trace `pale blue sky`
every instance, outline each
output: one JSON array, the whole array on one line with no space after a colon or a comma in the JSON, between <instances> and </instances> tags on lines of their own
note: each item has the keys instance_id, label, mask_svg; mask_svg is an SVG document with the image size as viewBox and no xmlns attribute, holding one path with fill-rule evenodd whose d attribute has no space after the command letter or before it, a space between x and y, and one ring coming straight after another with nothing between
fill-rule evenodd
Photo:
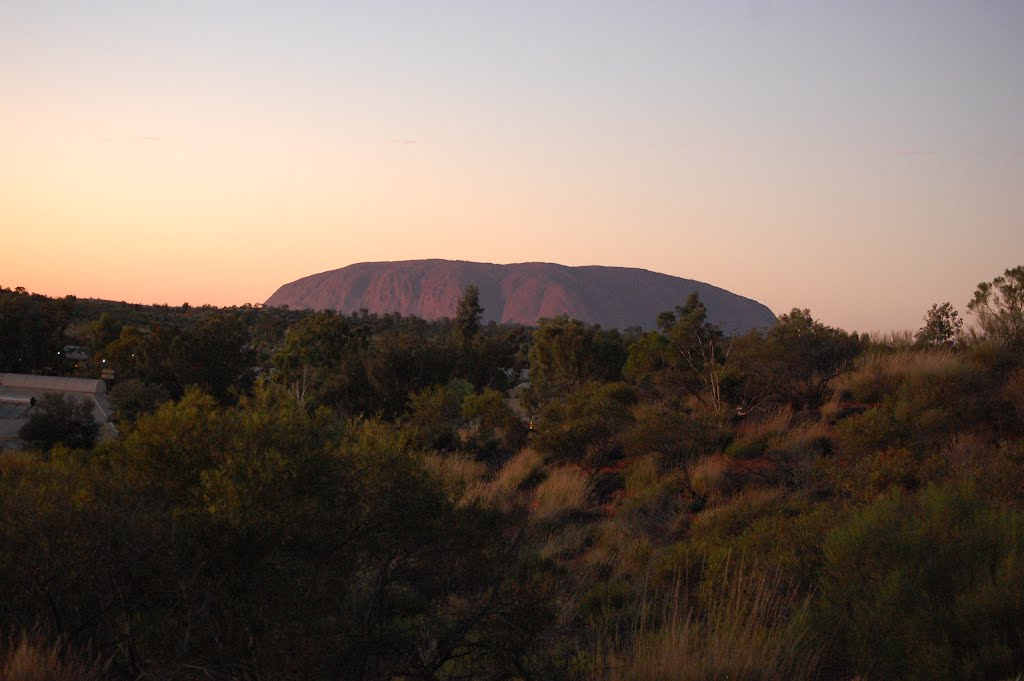
<instances>
[{"instance_id":1,"label":"pale blue sky","mask_svg":"<svg viewBox=\"0 0 1024 681\"><path fill-rule=\"evenodd\" d=\"M359 261L438 257L497 262L545 261L642 267L712 283L764 302L777 313L804 306L828 323L859 330L915 328L931 303L949 300L962 308L978 282L1024 262L1024 4L1018 1L928 2L168 2L6 2L0 11L0 214L7 243L24 256L4 266L0 284L45 292L154 302L231 304L262 301L282 282Z\"/></svg>"}]
</instances>

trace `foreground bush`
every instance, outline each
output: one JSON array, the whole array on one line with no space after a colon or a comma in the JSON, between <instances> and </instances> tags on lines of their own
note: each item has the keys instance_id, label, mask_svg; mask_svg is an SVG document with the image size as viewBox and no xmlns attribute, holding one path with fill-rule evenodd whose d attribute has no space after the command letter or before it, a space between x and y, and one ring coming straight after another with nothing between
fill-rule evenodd
<instances>
[{"instance_id":1,"label":"foreground bush","mask_svg":"<svg viewBox=\"0 0 1024 681\"><path fill-rule=\"evenodd\" d=\"M833 632L831 663L869 679L988 679L1010 677L1024 668L1024 514L995 508L969 491L929 486L912 497L893 492L855 514L826 541L817 615L819 632Z\"/></svg>"},{"instance_id":2,"label":"foreground bush","mask_svg":"<svg viewBox=\"0 0 1024 681\"><path fill-rule=\"evenodd\" d=\"M338 422L318 412L312 416L279 391L261 391L230 409L195 391L141 419L128 435L89 456L60 451L48 458L0 459L0 626L19 631L38 625L74 646L91 645L112 662L111 672L121 678L383 679L444 677L509 678L510 670L521 668L538 677L553 678L547 657L536 652L534 640L551 619L537 571L525 569L497 513L479 508L461 508L394 427L375 421Z\"/></svg>"}]
</instances>

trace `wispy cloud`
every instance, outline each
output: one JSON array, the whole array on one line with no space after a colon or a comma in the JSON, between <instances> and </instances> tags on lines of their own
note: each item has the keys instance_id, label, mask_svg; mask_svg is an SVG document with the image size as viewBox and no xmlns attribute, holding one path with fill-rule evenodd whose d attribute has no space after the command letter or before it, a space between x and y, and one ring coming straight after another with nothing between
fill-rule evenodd
<instances>
[{"instance_id":1,"label":"wispy cloud","mask_svg":"<svg viewBox=\"0 0 1024 681\"><path fill-rule=\"evenodd\" d=\"M404 145L409 145L416 144L418 140L407 138L392 138L389 143L391 144Z\"/></svg>"},{"instance_id":2,"label":"wispy cloud","mask_svg":"<svg viewBox=\"0 0 1024 681\"><path fill-rule=\"evenodd\" d=\"M99 138L102 142L112 144L131 144L135 145L150 144L154 144L163 141L163 137L155 135L135 135L131 136L108 136Z\"/></svg>"},{"instance_id":3,"label":"wispy cloud","mask_svg":"<svg viewBox=\"0 0 1024 681\"><path fill-rule=\"evenodd\" d=\"M883 153L893 156L911 157L930 156L935 156L939 154L936 151L913 148L912 147L902 148L897 147L892 149L883 150Z\"/></svg>"}]
</instances>

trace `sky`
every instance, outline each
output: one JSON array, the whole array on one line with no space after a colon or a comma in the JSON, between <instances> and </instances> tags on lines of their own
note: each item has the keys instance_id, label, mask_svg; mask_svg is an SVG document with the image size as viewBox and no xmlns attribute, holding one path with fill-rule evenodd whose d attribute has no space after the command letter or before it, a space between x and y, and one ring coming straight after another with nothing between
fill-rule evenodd
<instances>
[{"instance_id":1,"label":"sky","mask_svg":"<svg viewBox=\"0 0 1024 681\"><path fill-rule=\"evenodd\" d=\"M710 283L765 303L778 315L802 307L827 324L858 331L917 329L931 304L948 300L962 310L978 284L1024 262L1024 2L1009 0L605 1L501 0L395 2L172 0L0 0L0 287L145 303L236 305L263 302L284 282L357 262L427 258L638 267Z\"/></svg>"}]
</instances>

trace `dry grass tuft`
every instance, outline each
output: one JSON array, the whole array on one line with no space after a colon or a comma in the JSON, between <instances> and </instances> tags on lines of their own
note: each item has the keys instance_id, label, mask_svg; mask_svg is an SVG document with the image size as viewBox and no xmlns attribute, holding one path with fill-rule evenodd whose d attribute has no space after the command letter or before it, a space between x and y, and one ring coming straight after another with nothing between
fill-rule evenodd
<instances>
[{"instance_id":1,"label":"dry grass tuft","mask_svg":"<svg viewBox=\"0 0 1024 681\"><path fill-rule=\"evenodd\" d=\"M790 427L793 417L793 408L787 405L778 409L770 411L760 418L752 420L743 426L744 435L753 439L773 435L787 431Z\"/></svg>"},{"instance_id":2,"label":"dry grass tuft","mask_svg":"<svg viewBox=\"0 0 1024 681\"><path fill-rule=\"evenodd\" d=\"M536 522L554 522L586 509L593 484L589 475L579 467L565 466L552 469L547 477L536 489L534 493L531 515Z\"/></svg>"},{"instance_id":3,"label":"dry grass tuft","mask_svg":"<svg viewBox=\"0 0 1024 681\"><path fill-rule=\"evenodd\" d=\"M785 432L789 429L793 419L793 409L789 405L769 412L763 416L750 420L742 426L736 438L725 451L730 457L738 459L749 459L761 457L766 451L770 440Z\"/></svg>"},{"instance_id":4,"label":"dry grass tuft","mask_svg":"<svg viewBox=\"0 0 1024 681\"><path fill-rule=\"evenodd\" d=\"M616 517L606 521L599 526L594 543L583 557L583 565L599 572L608 573L615 577L627 575L633 577L646 571L653 552L653 546L649 537L628 523L623 522Z\"/></svg>"},{"instance_id":5,"label":"dry grass tuft","mask_svg":"<svg viewBox=\"0 0 1024 681\"><path fill-rule=\"evenodd\" d=\"M429 473L441 482L442 487L450 500L458 504L467 502L478 497L478 493L483 484L487 469L486 464L475 460L469 454L429 454L424 457L424 466Z\"/></svg>"},{"instance_id":6,"label":"dry grass tuft","mask_svg":"<svg viewBox=\"0 0 1024 681\"><path fill-rule=\"evenodd\" d=\"M915 332L911 330L895 330L891 331L873 331L868 334L871 343L876 346L882 346L894 349L909 349L913 347L915 343Z\"/></svg>"},{"instance_id":7,"label":"dry grass tuft","mask_svg":"<svg viewBox=\"0 0 1024 681\"><path fill-rule=\"evenodd\" d=\"M828 424L821 421L809 421L798 424L779 436L774 444L780 449L788 451L794 451L814 448L817 444L829 439L832 433Z\"/></svg>"},{"instance_id":8,"label":"dry grass tuft","mask_svg":"<svg viewBox=\"0 0 1024 681\"><path fill-rule=\"evenodd\" d=\"M695 492L700 495L711 505L727 494L728 488L728 475L730 463L728 457L720 453L702 457L692 465L689 472L690 480Z\"/></svg>"},{"instance_id":9,"label":"dry grass tuft","mask_svg":"<svg viewBox=\"0 0 1024 681\"><path fill-rule=\"evenodd\" d=\"M836 388L834 384L830 386L829 396L820 409L820 415L823 420L832 423L836 422L843 413L844 409L842 402L842 391Z\"/></svg>"},{"instance_id":10,"label":"dry grass tuft","mask_svg":"<svg viewBox=\"0 0 1024 681\"><path fill-rule=\"evenodd\" d=\"M14 450L6 450L0 449L0 479L11 479L21 475L25 474L38 467L40 456L35 453L26 451Z\"/></svg>"},{"instance_id":11,"label":"dry grass tuft","mask_svg":"<svg viewBox=\"0 0 1024 681\"><path fill-rule=\"evenodd\" d=\"M526 448L520 451L505 464L492 482L492 488L495 495L507 497L518 491L529 481L539 475L544 466L544 460L542 455L534 450Z\"/></svg>"},{"instance_id":12,"label":"dry grass tuft","mask_svg":"<svg viewBox=\"0 0 1024 681\"><path fill-rule=\"evenodd\" d=\"M105 677L105 666L98 659L90 661L60 642L50 643L43 642L39 637L22 634L19 638L11 637L0 649L0 681L99 681Z\"/></svg>"}]
</instances>

